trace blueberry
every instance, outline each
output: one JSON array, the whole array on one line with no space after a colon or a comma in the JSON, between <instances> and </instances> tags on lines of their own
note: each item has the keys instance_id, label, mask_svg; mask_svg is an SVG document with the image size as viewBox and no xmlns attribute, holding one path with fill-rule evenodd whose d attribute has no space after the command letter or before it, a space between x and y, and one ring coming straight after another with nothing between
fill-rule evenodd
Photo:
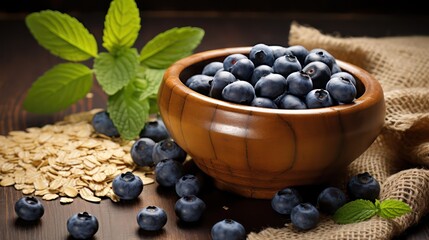
<instances>
[{"instance_id":1,"label":"blueberry","mask_svg":"<svg viewBox=\"0 0 429 240\"><path fill-rule=\"evenodd\" d=\"M204 66L202 73L203 75L214 76L219 70L223 70L223 63L218 61L213 61L215 62L211 62Z\"/></svg>"},{"instance_id":2,"label":"blueberry","mask_svg":"<svg viewBox=\"0 0 429 240\"><path fill-rule=\"evenodd\" d=\"M166 160L161 160L155 167L155 179L160 186L167 187L171 187L175 186L176 183L183 174L183 167L182 163L179 162L172 159L164 159Z\"/></svg>"},{"instance_id":3,"label":"blueberry","mask_svg":"<svg viewBox=\"0 0 429 240\"><path fill-rule=\"evenodd\" d=\"M212 240L245 240L247 235L246 236L246 231L243 225L240 223L234 220L230 219L226 219L219 221L212 226L211 231L211 236Z\"/></svg>"},{"instance_id":4,"label":"blueberry","mask_svg":"<svg viewBox=\"0 0 429 240\"><path fill-rule=\"evenodd\" d=\"M190 85L192 82L196 81L196 80L201 82L208 81L212 79L212 76L210 76L202 74L195 74L190 77L185 81L185 85L188 87L190 87Z\"/></svg>"},{"instance_id":5,"label":"blueberry","mask_svg":"<svg viewBox=\"0 0 429 240\"><path fill-rule=\"evenodd\" d=\"M311 62L305 66L302 70L302 71L306 73L311 77L314 89L325 89L326 85L326 83L330 80L331 76L331 71L329 67L324 63L319 61L313 61L315 62Z\"/></svg>"},{"instance_id":6,"label":"blueberry","mask_svg":"<svg viewBox=\"0 0 429 240\"><path fill-rule=\"evenodd\" d=\"M144 127L139 134L140 139L141 138L149 138L153 140L154 142L158 142L162 140L170 137L170 135L162 119L158 117L159 118L152 119L147 122Z\"/></svg>"},{"instance_id":7,"label":"blueberry","mask_svg":"<svg viewBox=\"0 0 429 240\"><path fill-rule=\"evenodd\" d=\"M250 78L253 72L255 67L253 62L251 60L247 59L240 59L230 68L230 72L238 79L249 81L250 81Z\"/></svg>"},{"instance_id":8,"label":"blueberry","mask_svg":"<svg viewBox=\"0 0 429 240\"><path fill-rule=\"evenodd\" d=\"M341 71L336 73L335 73L331 75L331 78L338 77L340 77L348 79L356 86L356 80L350 73Z\"/></svg>"},{"instance_id":9,"label":"blueberry","mask_svg":"<svg viewBox=\"0 0 429 240\"><path fill-rule=\"evenodd\" d=\"M278 108L274 101L268 98L260 97L255 97L251 103L250 105L253 106L258 107L269 108L276 109Z\"/></svg>"},{"instance_id":10,"label":"blueberry","mask_svg":"<svg viewBox=\"0 0 429 240\"><path fill-rule=\"evenodd\" d=\"M42 203L35 197L31 196L23 196L25 197L21 197L18 201L17 200L14 207L15 211L19 218L20 218L27 221L34 221L39 219L43 216L44 212L44 207Z\"/></svg>"},{"instance_id":11,"label":"blueberry","mask_svg":"<svg viewBox=\"0 0 429 240\"><path fill-rule=\"evenodd\" d=\"M222 98L227 101L240 104L249 105L250 105L255 96L255 92L254 88L249 82L240 80L232 83L228 85L223 89L222 94Z\"/></svg>"},{"instance_id":12,"label":"blueberry","mask_svg":"<svg viewBox=\"0 0 429 240\"><path fill-rule=\"evenodd\" d=\"M191 89L201 94L208 96L209 94L210 89L211 85L211 82L213 78L212 76L202 75L196 75L199 77L192 78L191 76L192 79L186 82L187 86Z\"/></svg>"},{"instance_id":13,"label":"blueberry","mask_svg":"<svg viewBox=\"0 0 429 240\"><path fill-rule=\"evenodd\" d=\"M367 172L365 172L352 176L351 179L348 181L347 186L347 191L351 199L355 200L356 199L362 199L369 200L374 202L378 197L380 192L380 185L378 181L371 175Z\"/></svg>"},{"instance_id":14,"label":"blueberry","mask_svg":"<svg viewBox=\"0 0 429 240\"><path fill-rule=\"evenodd\" d=\"M67 229L71 236L76 239L88 239L94 236L98 230L99 226L98 221L96 217L86 212L83 212L72 215L67 221Z\"/></svg>"},{"instance_id":15,"label":"blueberry","mask_svg":"<svg viewBox=\"0 0 429 240\"><path fill-rule=\"evenodd\" d=\"M248 57L243 54L235 53L237 54L231 54L225 57L223 61L223 69L227 71L230 71L232 66L239 60L242 59L248 59Z\"/></svg>"},{"instance_id":16,"label":"blueberry","mask_svg":"<svg viewBox=\"0 0 429 240\"><path fill-rule=\"evenodd\" d=\"M253 62L255 66L264 65L272 66L275 60L272 48L271 49L268 45L261 43L254 45L250 50L249 55L249 59Z\"/></svg>"},{"instance_id":17,"label":"blueberry","mask_svg":"<svg viewBox=\"0 0 429 240\"><path fill-rule=\"evenodd\" d=\"M284 94L279 98L278 98L277 102L276 102L279 108L282 109L307 109L307 107L304 101L299 98L298 97L291 94Z\"/></svg>"},{"instance_id":18,"label":"blueberry","mask_svg":"<svg viewBox=\"0 0 429 240\"><path fill-rule=\"evenodd\" d=\"M283 75L286 79L289 74L290 74L294 72L302 70L301 65L297 59L294 55L286 55L281 57L280 57L275 60L273 65L273 69L274 73L277 73Z\"/></svg>"},{"instance_id":19,"label":"blueberry","mask_svg":"<svg viewBox=\"0 0 429 240\"><path fill-rule=\"evenodd\" d=\"M271 45L273 46L270 46L273 52L274 58L275 59L276 59L282 56L289 55L295 55L285 47L283 46Z\"/></svg>"},{"instance_id":20,"label":"blueberry","mask_svg":"<svg viewBox=\"0 0 429 240\"><path fill-rule=\"evenodd\" d=\"M92 125L97 133L103 134L110 137L118 137L119 133L113 122L106 111L100 111L95 114L92 119Z\"/></svg>"},{"instance_id":21,"label":"blueberry","mask_svg":"<svg viewBox=\"0 0 429 240\"><path fill-rule=\"evenodd\" d=\"M295 95L295 96L304 97L313 89L313 85L311 77L306 73L302 71L298 71L290 74L286 79L286 86L289 93Z\"/></svg>"},{"instance_id":22,"label":"blueberry","mask_svg":"<svg viewBox=\"0 0 429 240\"><path fill-rule=\"evenodd\" d=\"M347 201L346 195L341 189L334 187L327 187L318 195L317 200L317 204L319 211L331 215L335 213L337 209L338 209L344 205Z\"/></svg>"},{"instance_id":23,"label":"blueberry","mask_svg":"<svg viewBox=\"0 0 429 240\"><path fill-rule=\"evenodd\" d=\"M338 64L335 62L332 66L331 70L331 74L334 74L342 71Z\"/></svg>"},{"instance_id":24,"label":"blueberry","mask_svg":"<svg viewBox=\"0 0 429 240\"><path fill-rule=\"evenodd\" d=\"M176 182L175 187L176 194L180 197L186 196L189 195L198 195L200 191L201 187L201 184L199 180L195 175L191 174L185 174Z\"/></svg>"},{"instance_id":25,"label":"blueberry","mask_svg":"<svg viewBox=\"0 0 429 240\"><path fill-rule=\"evenodd\" d=\"M312 49L305 58L304 65L310 64L308 63L315 61L320 61L326 64L331 69L336 62L335 58L327 51L325 49L317 48L316 49Z\"/></svg>"},{"instance_id":26,"label":"blueberry","mask_svg":"<svg viewBox=\"0 0 429 240\"><path fill-rule=\"evenodd\" d=\"M309 52L304 46L300 45L294 45L286 48L286 50L292 53L292 55L296 56L297 60L300 62L301 66L302 66L306 65L304 64L306 56L310 53Z\"/></svg>"},{"instance_id":27,"label":"blueberry","mask_svg":"<svg viewBox=\"0 0 429 240\"><path fill-rule=\"evenodd\" d=\"M334 105L334 102L331 97L328 91L324 89L313 89L307 94L305 98L305 102L308 108L312 109L313 108L318 108L329 107Z\"/></svg>"},{"instance_id":28,"label":"blueberry","mask_svg":"<svg viewBox=\"0 0 429 240\"><path fill-rule=\"evenodd\" d=\"M265 76L271 73L273 73L273 68L267 65L260 65L256 67L253 72L249 82L254 86L259 81L261 77Z\"/></svg>"},{"instance_id":29,"label":"blueberry","mask_svg":"<svg viewBox=\"0 0 429 240\"><path fill-rule=\"evenodd\" d=\"M299 230L309 230L314 228L318 225L320 215L319 212L315 206L309 203L303 203L296 205L292 210L290 215L291 219L291 221L294 227Z\"/></svg>"},{"instance_id":30,"label":"blueberry","mask_svg":"<svg viewBox=\"0 0 429 240\"><path fill-rule=\"evenodd\" d=\"M330 94L332 98L341 103L349 103L353 102L357 94L357 91L355 86L349 78L346 78L341 76L339 77L334 77L330 79L326 85L326 89Z\"/></svg>"},{"instance_id":31,"label":"blueberry","mask_svg":"<svg viewBox=\"0 0 429 240\"><path fill-rule=\"evenodd\" d=\"M261 97L269 98L271 99L275 99L286 91L287 83L286 79L280 74L274 73L272 73L265 76L261 77L254 87L256 96Z\"/></svg>"},{"instance_id":32,"label":"blueberry","mask_svg":"<svg viewBox=\"0 0 429 240\"><path fill-rule=\"evenodd\" d=\"M141 193L143 189L143 183L139 176L135 175L132 172L128 171L127 172L119 174L113 179L112 186L113 191L120 199L125 200L132 200L138 198L138 197Z\"/></svg>"},{"instance_id":33,"label":"blueberry","mask_svg":"<svg viewBox=\"0 0 429 240\"><path fill-rule=\"evenodd\" d=\"M289 215L294 207L302 202L302 198L300 194L296 189L292 188L284 188L276 193L271 200L271 205L274 210L278 213L286 215Z\"/></svg>"},{"instance_id":34,"label":"blueberry","mask_svg":"<svg viewBox=\"0 0 429 240\"><path fill-rule=\"evenodd\" d=\"M178 199L175 204L175 213L176 215L181 221L186 222L195 222L199 220L203 214L206 208L206 205L203 200L194 195L188 195Z\"/></svg>"},{"instance_id":35,"label":"blueberry","mask_svg":"<svg viewBox=\"0 0 429 240\"><path fill-rule=\"evenodd\" d=\"M153 166L154 162L152 158L153 149L155 145L155 142L150 138L141 138L136 141L133 144L131 148L131 157L133 161L133 162L139 166Z\"/></svg>"},{"instance_id":36,"label":"blueberry","mask_svg":"<svg viewBox=\"0 0 429 240\"><path fill-rule=\"evenodd\" d=\"M147 206L140 210L137 215L137 222L140 228L146 231L157 231L163 228L167 222L167 215L164 209L161 208L156 206Z\"/></svg>"},{"instance_id":37,"label":"blueberry","mask_svg":"<svg viewBox=\"0 0 429 240\"><path fill-rule=\"evenodd\" d=\"M168 138L155 143L155 144L153 148L152 158L155 165L161 161L161 160L168 159L172 159L181 163L185 161L187 156L187 155L186 151L179 146L172 138Z\"/></svg>"},{"instance_id":38,"label":"blueberry","mask_svg":"<svg viewBox=\"0 0 429 240\"><path fill-rule=\"evenodd\" d=\"M236 78L231 72L222 70L215 74L211 83L211 88L209 94L209 96L217 99L222 99L222 92L225 87L229 84L236 81L237 80Z\"/></svg>"}]
</instances>

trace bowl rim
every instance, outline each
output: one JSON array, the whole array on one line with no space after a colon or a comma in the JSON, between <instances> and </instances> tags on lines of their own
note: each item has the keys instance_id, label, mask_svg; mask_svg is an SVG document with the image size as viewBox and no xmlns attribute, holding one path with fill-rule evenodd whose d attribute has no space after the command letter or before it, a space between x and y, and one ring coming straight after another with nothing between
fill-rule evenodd
<instances>
[{"instance_id":1,"label":"bowl rim","mask_svg":"<svg viewBox=\"0 0 429 240\"><path fill-rule=\"evenodd\" d=\"M164 74L163 81L170 84L175 88L181 89L174 92L184 91L180 94L187 95L186 98L190 97L196 100L213 106L213 107L232 110L236 112L248 112L265 114L296 115L318 114L322 113L325 114L334 113L339 111L344 112L353 112L368 108L373 105L375 105L384 100L384 95L381 85L375 77L362 68L350 63L337 59L336 60L341 69L355 76L359 76L359 79L365 87L365 89L362 95L349 104L344 104L327 107L310 109L275 109L244 105L233 103L203 95L189 88L181 81L180 76L182 71L191 65L199 62L221 57L236 53L248 54L252 46L247 46L243 47L236 47L222 48L198 52L177 61L168 68Z\"/></svg>"}]
</instances>

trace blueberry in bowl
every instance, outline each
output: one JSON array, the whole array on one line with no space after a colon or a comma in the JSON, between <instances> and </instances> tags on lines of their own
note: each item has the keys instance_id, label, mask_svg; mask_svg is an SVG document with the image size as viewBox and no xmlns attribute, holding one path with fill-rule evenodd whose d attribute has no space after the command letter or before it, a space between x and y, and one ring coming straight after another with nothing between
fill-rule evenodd
<instances>
[{"instance_id":1,"label":"blueberry in bowl","mask_svg":"<svg viewBox=\"0 0 429 240\"><path fill-rule=\"evenodd\" d=\"M327 50L319 49L306 51L301 47L294 49L297 56L291 50L278 52L272 67L273 72L267 71L259 76L266 78L268 74L279 74L287 79L290 74L296 72L280 96L274 91L264 90L266 100L261 101L257 91L253 93L249 86L256 87L251 83L258 83L256 79L236 80L229 84L241 81L249 82L251 84L239 84L245 96L234 96L235 101L229 101L222 96L217 98L197 92L186 86L186 81L196 74L201 74L203 67L212 62L224 62L223 71L230 71L234 63L249 56L253 46L242 47L215 49L197 53L180 60L166 70L158 92L158 104L161 117L172 139L185 150L199 168L213 179L216 187L247 197L256 198L271 199L276 192L289 186L321 184L345 168L365 151L374 141L384 125L385 109L384 95L380 84L372 75L358 66L334 58ZM343 103L331 95L327 96L326 87L316 92L310 90L308 81L304 80L310 73L298 73L308 64L315 61L323 62L331 69L331 75L339 71L349 73L356 82L354 85L350 77L340 74L330 88L351 90ZM305 91L314 95L308 100L313 108L307 107ZM290 86L299 85L301 89L290 91ZM303 64L297 59L298 53ZM352 94L355 87L356 95ZM309 57L303 58L306 53Z\"/></svg>"}]
</instances>

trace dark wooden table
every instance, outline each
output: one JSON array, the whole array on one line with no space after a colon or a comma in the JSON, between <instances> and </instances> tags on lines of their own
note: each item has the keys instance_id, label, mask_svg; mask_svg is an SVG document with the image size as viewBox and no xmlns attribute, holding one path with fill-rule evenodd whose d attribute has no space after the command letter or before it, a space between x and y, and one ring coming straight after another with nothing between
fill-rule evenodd
<instances>
[{"instance_id":1,"label":"dark wooden table","mask_svg":"<svg viewBox=\"0 0 429 240\"><path fill-rule=\"evenodd\" d=\"M76 212L85 211L92 213L98 218L101 227L94 238L106 240L155 238L153 239L209 239L211 226L216 222L225 218L235 219L243 224L248 232L261 230L267 227L281 227L288 221L272 211L269 200L247 199L228 193L217 190L208 182L201 196L208 207L201 221L196 224L183 224L177 221L174 211L174 204L177 199L174 191L160 188L155 184L145 186L143 192L137 201L126 203L115 203L107 199L98 204L90 203L78 198L70 205L61 205L58 200L43 202L46 210L42 220L30 225L17 219L13 207L16 200L22 196L21 192L9 187L0 187L0 240L27 239L35 240L40 239L69 239L66 227L66 219ZM217 48L250 45L261 43L287 45L289 26L293 20L315 27L326 33L338 33L344 36L370 36L375 37L405 35L429 35L429 17L422 15L368 15L346 14L284 13L267 13L173 12L142 12L142 29L136 46L140 49L143 44L159 33L172 27L185 26L197 26L206 29L206 34L202 43L196 51L200 51ZM64 112L50 115L37 115L26 112L21 108L27 90L35 79L60 60L38 45L24 24L24 14L0 14L0 134L5 135L12 130L23 130L29 127L42 126L62 119L65 115L94 108L105 107L106 97L96 84L92 90L93 98L81 101ZM152 235L139 230L136 221L136 215L139 209L148 205L158 205L166 210L169 218L165 229ZM101 46L104 13L86 13L72 12L95 36ZM419 224L410 228L397 239L429 239L429 217L424 217Z\"/></svg>"}]
</instances>

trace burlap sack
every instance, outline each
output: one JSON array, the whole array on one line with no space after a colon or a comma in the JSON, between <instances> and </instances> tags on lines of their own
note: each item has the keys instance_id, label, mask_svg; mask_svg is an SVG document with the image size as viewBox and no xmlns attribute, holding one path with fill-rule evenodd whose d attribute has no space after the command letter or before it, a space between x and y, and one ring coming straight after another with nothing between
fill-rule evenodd
<instances>
[{"instance_id":1,"label":"burlap sack","mask_svg":"<svg viewBox=\"0 0 429 240\"><path fill-rule=\"evenodd\" d=\"M385 95L386 107L386 119L384 129L372 146L349 166L346 175L336 182L344 183L350 176L367 171L380 181L381 185L380 199L399 199L409 204L413 208L413 212L391 220L386 220L379 217L374 217L367 221L351 224L342 225L336 224L328 217L323 217L316 228L306 232L299 232L290 225L279 229L270 228L257 232L250 233L247 239L366 239L390 239L400 234L409 227L417 223L423 216L429 212L429 170L425 169L429 164L429 36L411 36L378 38L333 36L324 34L310 26L304 26L295 22L291 25L289 37L289 45L302 45L308 49L323 48L327 50L337 58L357 65L371 73L381 84Z\"/></svg>"}]
</instances>

